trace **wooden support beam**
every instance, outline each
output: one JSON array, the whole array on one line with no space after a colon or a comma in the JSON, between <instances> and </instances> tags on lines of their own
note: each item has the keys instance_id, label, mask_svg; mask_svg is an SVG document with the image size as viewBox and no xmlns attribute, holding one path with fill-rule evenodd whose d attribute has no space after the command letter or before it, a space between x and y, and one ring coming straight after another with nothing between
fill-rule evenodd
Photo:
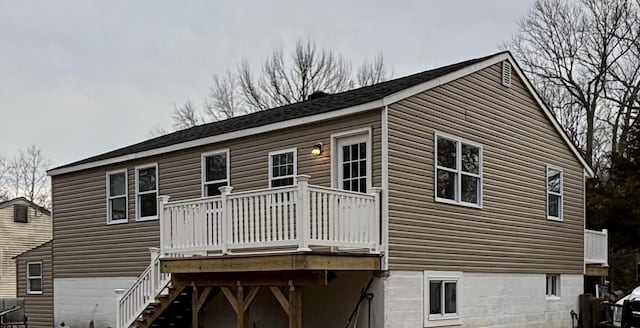
<instances>
[{"instance_id":1,"label":"wooden support beam","mask_svg":"<svg viewBox=\"0 0 640 328\"><path fill-rule=\"evenodd\" d=\"M235 313L238 313L238 307L236 299L231 291L229 287L221 287L221 289Z\"/></svg>"},{"instance_id":2,"label":"wooden support beam","mask_svg":"<svg viewBox=\"0 0 640 328\"><path fill-rule=\"evenodd\" d=\"M248 294L246 294L243 286L238 282L238 286L236 290L236 294L235 296L229 287L221 287L221 289L236 314L237 322L237 328L248 328L249 322L248 310L251 304L255 299L261 287L254 287L250 288Z\"/></svg>"},{"instance_id":3,"label":"wooden support beam","mask_svg":"<svg viewBox=\"0 0 640 328\"><path fill-rule=\"evenodd\" d=\"M290 315L289 308L289 302L282 292L279 287L270 287L270 289L272 293L278 301L283 309L287 315L288 316Z\"/></svg>"},{"instance_id":4,"label":"wooden support beam","mask_svg":"<svg viewBox=\"0 0 640 328\"><path fill-rule=\"evenodd\" d=\"M298 286L291 285L289 288L289 328L302 328L302 288Z\"/></svg>"},{"instance_id":5,"label":"wooden support beam","mask_svg":"<svg viewBox=\"0 0 640 328\"><path fill-rule=\"evenodd\" d=\"M324 285L326 278L326 271L287 271L285 272L280 271L276 272L254 272L232 273L181 273L173 274L172 280L189 285L194 282L199 287L208 286L214 287L223 286L236 287L239 280L243 286L280 286L284 287L289 285L289 281L293 281L295 285Z\"/></svg>"},{"instance_id":6,"label":"wooden support beam","mask_svg":"<svg viewBox=\"0 0 640 328\"><path fill-rule=\"evenodd\" d=\"M244 288L240 284L237 289L237 298L236 296L237 303L237 307L238 309L236 313L237 321L237 328L248 328L248 317L246 312L245 311L245 305Z\"/></svg>"},{"instance_id":7,"label":"wooden support beam","mask_svg":"<svg viewBox=\"0 0 640 328\"><path fill-rule=\"evenodd\" d=\"M191 306L192 310L192 323L191 328L199 328L199 309L197 305L199 298L198 287L194 285L191 286L193 286L192 295L192 302Z\"/></svg>"}]
</instances>

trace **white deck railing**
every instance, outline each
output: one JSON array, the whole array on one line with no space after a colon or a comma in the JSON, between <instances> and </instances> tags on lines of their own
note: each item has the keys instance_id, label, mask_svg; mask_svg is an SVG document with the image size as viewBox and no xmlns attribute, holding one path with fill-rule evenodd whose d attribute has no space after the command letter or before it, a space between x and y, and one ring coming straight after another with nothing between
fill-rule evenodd
<instances>
[{"instance_id":1,"label":"white deck railing","mask_svg":"<svg viewBox=\"0 0 640 328\"><path fill-rule=\"evenodd\" d=\"M585 264L595 264L608 265L608 232L606 228L601 231L587 230L585 229L584 249Z\"/></svg>"},{"instance_id":2,"label":"white deck railing","mask_svg":"<svg viewBox=\"0 0 640 328\"><path fill-rule=\"evenodd\" d=\"M308 176L298 176L296 185L292 186L253 191L231 193L232 187L221 187L222 195L192 200L169 202L169 196L160 196L161 253L165 255L177 254L210 253L227 254L234 250L247 250L259 252L268 252L283 248L291 248L300 251L310 251L313 246L323 246L353 249L365 249L371 252L378 252L380 241L380 188L373 188L367 194L308 185Z\"/></svg>"},{"instance_id":3,"label":"white deck railing","mask_svg":"<svg viewBox=\"0 0 640 328\"><path fill-rule=\"evenodd\" d=\"M119 299L117 311L117 328L128 328L144 311L168 285L170 280L170 274L161 273L160 266L160 252L158 248L151 248L151 263L147 268L134 283Z\"/></svg>"}]
</instances>

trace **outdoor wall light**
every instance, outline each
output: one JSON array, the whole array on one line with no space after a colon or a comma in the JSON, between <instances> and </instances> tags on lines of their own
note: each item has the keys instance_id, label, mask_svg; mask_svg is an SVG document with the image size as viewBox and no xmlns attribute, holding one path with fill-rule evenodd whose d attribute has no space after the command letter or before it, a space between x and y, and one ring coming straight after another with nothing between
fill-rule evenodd
<instances>
[{"instance_id":1,"label":"outdoor wall light","mask_svg":"<svg viewBox=\"0 0 640 328\"><path fill-rule=\"evenodd\" d=\"M315 156L320 155L322 151L322 143L317 143L312 147L311 154Z\"/></svg>"}]
</instances>

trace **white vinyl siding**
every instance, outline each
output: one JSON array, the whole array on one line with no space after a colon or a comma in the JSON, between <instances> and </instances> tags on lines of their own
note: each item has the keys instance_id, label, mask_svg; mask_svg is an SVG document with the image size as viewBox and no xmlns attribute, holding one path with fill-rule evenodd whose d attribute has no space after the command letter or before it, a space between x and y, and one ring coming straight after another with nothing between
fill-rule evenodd
<instances>
[{"instance_id":1,"label":"white vinyl siding","mask_svg":"<svg viewBox=\"0 0 640 328\"><path fill-rule=\"evenodd\" d=\"M136 178L135 180L136 184L135 188L136 192L136 219L140 221L149 220L153 220L158 218L157 211L158 185L158 169L157 164L148 164L150 165L139 166L135 168Z\"/></svg>"},{"instance_id":2,"label":"white vinyl siding","mask_svg":"<svg viewBox=\"0 0 640 328\"><path fill-rule=\"evenodd\" d=\"M42 294L42 275L43 277L42 271L43 265L42 267L42 262L28 262L27 265L27 294Z\"/></svg>"},{"instance_id":3,"label":"white vinyl siding","mask_svg":"<svg viewBox=\"0 0 640 328\"><path fill-rule=\"evenodd\" d=\"M297 148L293 148L289 149L271 152L268 154L269 182L269 188L292 185L295 184L295 177L297 174Z\"/></svg>"},{"instance_id":4,"label":"white vinyl siding","mask_svg":"<svg viewBox=\"0 0 640 328\"><path fill-rule=\"evenodd\" d=\"M435 158L434 162L435 172L435 200L439 202L469 206L474 207L482 207L482 146L478 144L452 136L439 133L435 133Z\"/></svg>"},{"instance_id":5,"label":"white vinyl siding","mask_svg":"<svg viewBox=\"0 0 640 328\"><path fill-rule=\"evenodd\" d=\"M207 197L220 195L220 191L219 188L225 186L229 186L230 164L229 149L203 153L201 157L202 193L202 197Z\"/></svg>"},{"instance_id":6,"label":"white vinyl siding","mask_svg":"<svg viewBox=\"0 0 640 328\"><path fill-rule=\"evenodd\" d=\"M127 223L128 219L128 198L127 191L128 187L127 180L127 174L126 170L120 170L106 173L107 215L107 224Z\"/></svg>"},{"instance_id":7,"label":"white vinyl siding","mask_svg":"<svg viewBox=\"0 0 640 328\"><path fill-rule=\"evenodd\" d=\"M563 170L557 167L547 166L546 172L547 196L547 216L548 220L563 221Z\"/></svg>"}]
</instances>

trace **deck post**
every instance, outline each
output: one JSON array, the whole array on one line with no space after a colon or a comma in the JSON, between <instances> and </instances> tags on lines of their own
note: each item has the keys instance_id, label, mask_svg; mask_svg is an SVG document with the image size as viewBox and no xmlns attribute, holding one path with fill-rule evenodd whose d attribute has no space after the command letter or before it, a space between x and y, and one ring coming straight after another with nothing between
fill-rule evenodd
<instances>
[{"instance_id":1,"label":"deck post","mask_svg":"<svg viewBox=\"0 0 640 328\"><path fill-rule=\"evenodd\" d=\"M228 250L229 238L231 238L231 226L230 222L231 218L231 208L228 202L227 197L232 191L233 187L229 186L223 186L219 188L221 195L221 211L222 209L221 217L221 221L222 228L221 237L222 247L221 245L222 254L228 254Z\"/></svg>"},{"instance_id":2,"label":"deck post","mask_svg":"<svg viewBox=\"0 0 640 328\"><path fill-rule=\"evenodd\" d=\"M165 221L166 219L164 215L164 209L165 205L169 202L170 196L166 195L159 195L158 198L158 214L160 229L160 254L165 256L167 234L165 230L168 226ZM155 259L152 259L152 263L153 261Z\"/></svg>"},{"instance_id":3,"label":"deck post","mask_svg":"<svg viewBox=\"0 0 640 328\"><path fill-rule=\"evenodd\" d=\"M289 298L288 303L289 309L288 310L289 318L289 328L302 328L302 286L296 286L290 281L289 292Z\"/></svg>"},{"instance_id":4,"label":"deck post","mask_svg":"<svg viewBox=\"0 0 640 328\"><path fill-rule=\"evenodd\" d=\"M302 252L307 252L312 250L309 247L309 196L308 183L310 176L308 175L299 175L296 177L297 181L297 192L296 219L296 226L297 230L296 233L298 241L298 247L297 251Z\"/></svg>"},{"instance_id":5,"label":"deck post","mask_svg":"<svg viewBox=\"0 0 640 328\"><path fill-rule=\"evenodd\" d=\"M378 187L373 187L369 189L369 193L374 195L374 208L373 219L374 217L372 228L371 230L372 236L375 242L374 243L372 251L376 253L380 251L380 242L381 238L380 233L381 223L382 225L381 218L381 205L380 201L382 188Z\"/></svg>"},{"instance_id":6,"label":"deck post","mask_svg":"<svg viewBox=\"0 0 640 328\"><path fill-rule=\"evenodd\" d=\"M155 289L159 284L158 277L160 276L158 272L156 272L158 268L157 268L155 264L155 260L157 259L160 254L160 249L156 247L149 247L150 257L151 280L152 289L156 290ZM154 297L157 295L152 295L149 297Z\"/></svg>"}]
</instances>

